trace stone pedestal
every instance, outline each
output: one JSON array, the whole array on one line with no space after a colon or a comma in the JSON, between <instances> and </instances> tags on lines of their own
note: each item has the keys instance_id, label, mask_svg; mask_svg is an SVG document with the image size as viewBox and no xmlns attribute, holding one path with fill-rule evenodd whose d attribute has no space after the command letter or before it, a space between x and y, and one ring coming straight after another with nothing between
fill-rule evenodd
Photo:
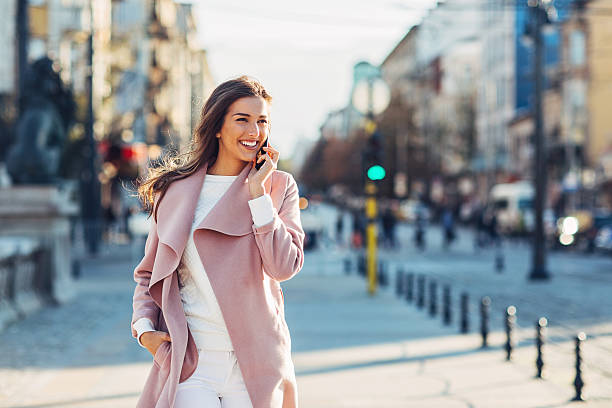
<instances>
[{"instance_id":1,"label":"stone pedestal","mask_svg":"<svg viewBox=\"0 0 612 408\"><path fill-rule=\"evenodd\" d=\"M27 238L11 238L11 241L16 245L17 253L16 259L13 266L14 270L14 275L12 299L17 309L22 316L27 315L41 307L44 299L39 296L38 289L35 284L39 276L44 276L45 271L39 269L48 267L40 261L45 252L40 246L38 240ZM0 236L0 240L7 239Z\"/></svg>"},{"instance_id":2,"label":"stone pedestal","mask_svg":"<svg viewBox=\"0 0 612 408\"><path fill-rule=\"evenodd\" d=\"M10 300L12 283L11 280L11 269L13 266L11 260L15 253L14 245L8 245L0 240L0 331L9 323L15 321L18 317L18 312L13 306Z\"/></svg>"},{"instance_id":3,"label":"stone pedestal","mask_svg":"<svg viewBox=\"0 0 612 408\"><path fill-rule=\"evenodd\" d=\"M13 186L6 188L0 188L0 236L25 237L37 239L45 255L45 259L41 264L43 268L49 268L40 272L37 291L51 303L62 303L73 297L75 293L71 270L70 217L78 214L78 206L72 200L68 191L62 190L55 186Z\"/></svg>"}]
</instances>

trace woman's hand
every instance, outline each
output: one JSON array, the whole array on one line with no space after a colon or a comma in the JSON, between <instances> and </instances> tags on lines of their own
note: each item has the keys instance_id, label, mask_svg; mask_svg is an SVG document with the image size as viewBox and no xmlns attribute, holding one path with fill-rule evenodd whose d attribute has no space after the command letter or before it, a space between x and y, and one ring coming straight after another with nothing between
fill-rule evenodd
<instances>
[{"instance_id":1,"label":"woman's hand","mask_svg":"<svg viewBox=\"0 0 612 408\"><path fill-rule=\"evenodd\" d=\"M264 184L271 173L276 169L279 158L279 152L270 146L262 148L266 151L266 154L261 156L253 161L252 167L248 175L250 193L253 199L261 196L265 193ZM265 162L258 171L255 167L255 164L260 162L265 159Z\"/></svg>"},{"instance_id":2,"label":"woman's hand","mask_svg":"<svg viewBox=\"0 0 612 408\"><path fill-rule=\"evenodd\" d=\"M171 339L168 333L161 331L151 331L141 334L140 341L154 357L157 350L162 343L166 341L171 342Z\"/></svg>"}]
</instances>

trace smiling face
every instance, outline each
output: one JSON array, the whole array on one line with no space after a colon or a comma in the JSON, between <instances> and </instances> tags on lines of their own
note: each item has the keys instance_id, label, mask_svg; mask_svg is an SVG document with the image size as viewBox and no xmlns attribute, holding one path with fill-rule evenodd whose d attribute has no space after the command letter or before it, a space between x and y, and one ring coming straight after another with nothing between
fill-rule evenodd
<instances>
[{"instance_id":1,"label":"smiling face","mask_svg":"<svg viewBox=\"0 0 612 408\"><path fill-rule=\"evenodd\" d=\"M216 135L219 140L219 150L217 162L225 167L244 166L244 162L249 162L256 158L257 153L268 136L269 132L269 105L267 101L262 98L257 96L240 98L231 104L224 118L224 121L220 132Z\"/></svg>"}]
</instances>

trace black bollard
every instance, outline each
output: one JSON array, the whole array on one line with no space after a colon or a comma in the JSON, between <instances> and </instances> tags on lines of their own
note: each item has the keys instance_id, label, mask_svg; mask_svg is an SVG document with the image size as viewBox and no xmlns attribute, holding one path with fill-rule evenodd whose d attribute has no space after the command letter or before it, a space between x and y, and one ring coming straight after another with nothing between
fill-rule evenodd
<instances>
[{"instance_id":1,"label":"black bollard","mask_svg":"<svg viewBox=\"0 0 612 408\"><path fill-rule=\"evenodd\" d=\"M451 290L450 285L446 285L444 286L443 295L443 319L444 325L448 326L451 325Z\"/></svg>"},{"instance_id":2,"label":"black bollard","mask_svg":"<svg viewBox=\"0 0 612 408\"><path fill-rule=\"evenodd\" d=\"M437 284L435 280L432 280L430 283L429 309L429 314L431 317L435 317L437 313Z\"/></svg>"},{"instance_id":3,"label":"black bollard","mask_svg":"<svg viewBox=\"0 0 612 408\"><path fill-rule=\"evenodd\" d=\"M488 342L487 342L489 330L490 310L490 306L491 302L490 297L486 296L481 299L480 305L481 323L480 328L482 339L482 348L488 347Z\"/></svg>"},{"instance_id":4,"label":"black bollard","mask_svg":"<svg viewBox=\"0 0 612 408\"><path fill-rule=\"evenodd\" d=\"M346 275L350 275L351 271L351 261L349 257L345 258L343 262L344 262L344 272Z\"/></svg>"},{"instance_id":5,"label":"black bollard","mask_svg":"<svg viewBox=\"0 0 612 408\"><path fill-rule=\"evenodd\" d=\"M584 383L582 377L582 361L581 352L582 342L586 339L586 335L584 332L580 332L575 338L575 350L576 358L575 362L576 374L574 382L575 396L572 400L575 401L584 401L582 394L582 390L584 386Z\"/></svg>"},{"instance_id":6,"label":"black bollard","mask_svg":"<svg viewBox=\"0 0 612 408\"><path fill-rule=\"evenodd\" d=\"M425 276L421 275L419 275L417 293L417 307L420 309L424 308L425 304Z\"/></svg>"},{"instance_id":7,"label":"black bollard","mask_svg":"<svg viewBox=\"0 0 612 408\"><path fill-rule=\"evenodd\" d=\"M544 361L543 356L543 348L545 340L545 335L547 324L547 319L543 317L536 322L536 340L537 354L536 365L537 371L536 378L543 378Z\"/></svg>"},{"instance_id":8,"label":"black bollard","mask_svg":"<svg viewBox=\"0 0 612 408\"><path fill-rule=\"evenodd\" d=\"M505 345L506 355L506 360L509 361L512 359L512 354L514 347L515 343L514 334L514 330L516 322L516 306L510 306L506 309L505 316L505 323L506 341Z\"/></svg>"},{"instance_id":9,"label":"black bollard","mask_svg":"<svg viewBox=\"0 0 612 408\"><path fill-rule=\"evenodd\" d=\"M405 279L404 276L404 272L401 268L396 271L396 296L401 297L404 292L404 283Z\"/></svg>"},{"instance_id":10,"label":"black bollard","mask_svg":"<svg viewBox=\"0 0 612 408\"><path fill-rule=\"evenodd\" d=\"M460 331L464 334L469 332L469 295L464 292L461 296L461 312Z\"/></svg>"},{"instance_id":11,"label":"black bollard","mask_svg":"<svg viewBox=\"0 0 612 408\"><path fill-rule=\"evenodd\" d=\"M405 291L406 301L410 303L412 303L414 299L414 273L408 273L406 276L406 280L405 285L406 289Z\"/></svg>"}]
</instances>

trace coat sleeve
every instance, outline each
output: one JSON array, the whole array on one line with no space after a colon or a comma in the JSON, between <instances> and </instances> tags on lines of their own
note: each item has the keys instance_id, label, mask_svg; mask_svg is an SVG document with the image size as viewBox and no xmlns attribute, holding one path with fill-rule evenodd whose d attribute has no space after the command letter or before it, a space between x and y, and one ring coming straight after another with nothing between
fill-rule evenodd
<instances>
[{"instance_id":1,"label":"coat sleeve","mask_svg":"<svg viewBox=\"0 0 612 408\"><path fill-rule=\"evenodd\" d=\"M157 226L153 216L151 216L151 226L146 240L145 247L144 256L134 270L134 280L136 284L133 297L133 311L131 324L132 336L137 338L137 332L133 324L141 318L148 318L155 324L158 320L160 309L151 296L149 292L149 284L157 251L158 243Z\"/></svg>"},{"instance_id":2,"label":"coat sleeve","mask_svg":"<svg viewBox=\"0 0 612 408\"><path fill-rule=\"evenodd\" d=\"M256 242L262 258L264 271L274 280L283 281L290 279L301 270L304 260L303 244L305 235L301 224L299 204L299 196L297 184L292 176L288 174L284 197L279 211L274 210L273 221L260 227L252 226Z\"/></svg>"}]
</instances>

